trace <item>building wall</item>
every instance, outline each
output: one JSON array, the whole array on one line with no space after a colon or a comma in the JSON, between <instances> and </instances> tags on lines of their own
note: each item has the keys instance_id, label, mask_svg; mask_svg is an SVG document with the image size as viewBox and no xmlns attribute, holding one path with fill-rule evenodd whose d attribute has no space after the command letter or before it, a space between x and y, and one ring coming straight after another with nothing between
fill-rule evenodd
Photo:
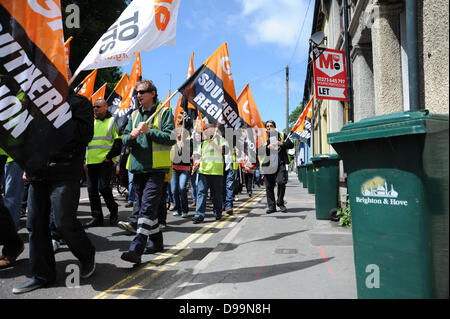
<instances>
[{"instance_id":1,"label":"building wall","mask_svg":"<svg viewBox=\"0 0 450 319\"><path fill-rule=\"evenodd\" d=\"M419 49L419 62L422 62L418 69L421 74L423 91L420 98L423 102L423 108L429 109L431 113L444 114L449 114L449 0L424 0L422 4L418 8L419 22L418 31L421 43L418 43Z\"/></svg>"}]
</instances>

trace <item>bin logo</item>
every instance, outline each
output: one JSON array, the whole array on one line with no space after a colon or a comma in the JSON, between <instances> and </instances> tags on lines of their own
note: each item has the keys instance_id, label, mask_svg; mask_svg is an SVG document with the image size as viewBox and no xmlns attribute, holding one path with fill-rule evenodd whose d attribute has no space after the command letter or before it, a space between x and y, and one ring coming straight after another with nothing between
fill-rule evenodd
<instances>
[{"instance_id":1,"label":"bin logo","mask_svg":"<svg viewBox=\"0 0 450 319\"><path fill-rule=\"evenodd\" d=\"M382 197L396 198L398 197L398 193L393 189L393 185L391 184L390 190L388 190L388 186L386 180L380 177L376 177L372 179L363 184L362 189L361 187L361 192L363 196Z\"/></svg>"},{"instance_id":2,"label":"bin logo","mask_svg":"<svg viewBox=\"0 0 450 319\"><path fill-rule=\"evenodd\" d=\"M387 181L381 177L377 176L365 182L361 187L361 193L364 197L356 197L356 203L373 204L378 204L400 206L408 206L408 201L399 200L397 199L399 195L397 191L395 191L393 184L388 185Z\"/></svg>"}]
</instances>

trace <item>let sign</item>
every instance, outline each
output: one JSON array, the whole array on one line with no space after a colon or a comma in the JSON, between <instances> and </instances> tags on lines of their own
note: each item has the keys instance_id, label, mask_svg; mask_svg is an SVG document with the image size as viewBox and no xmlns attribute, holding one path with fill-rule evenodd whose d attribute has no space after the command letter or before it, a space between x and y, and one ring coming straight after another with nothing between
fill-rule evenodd
<instances>
[{"instance_id":1,"label":"let sign","mask_svg":"<svg viewBox=\"0 0 450 319\"><path fill-rule=\"evenodd\" d=\"M345 55L344 51L330 49L326 49L314 62L314 80L316 96L319 99L339 100L346 101L347 99L347 77L345 61Z\"/></svg>"}]
</instances>

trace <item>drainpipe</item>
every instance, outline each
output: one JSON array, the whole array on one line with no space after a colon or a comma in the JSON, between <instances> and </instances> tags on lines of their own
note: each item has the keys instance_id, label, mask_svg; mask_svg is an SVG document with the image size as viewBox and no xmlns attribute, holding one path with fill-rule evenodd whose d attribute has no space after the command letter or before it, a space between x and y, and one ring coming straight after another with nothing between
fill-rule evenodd
<instances>
[{"instance_id":1,"label":"drainpipe","mask_svg":"<svg viewBox=\"0 0 450 319\"><path fill-rule=\"evenodd\" d=\"M351 76L350 53L350 49L348 29L349 28L348 15L348 0L343 0L344 28L344 32L345 50L347 70L347 86L348 92L347 90L348 98L348 122L354 122L354 113L352 97L352 80Z\"/></svg>"},{"instance_id":2,"label":"drainpipe","mask_svg":"<svg viewBox=\"0 0 450 319\"><path fill-rule=\"evenodd\" d=\"M419 111L419 88L418 77L419 73L418 68L418 56L417 33L417 1L405 1L406 17L407 50L408 58L408 66L409 88L409 93L410 111Z\"/></svg>"}]
</instances>

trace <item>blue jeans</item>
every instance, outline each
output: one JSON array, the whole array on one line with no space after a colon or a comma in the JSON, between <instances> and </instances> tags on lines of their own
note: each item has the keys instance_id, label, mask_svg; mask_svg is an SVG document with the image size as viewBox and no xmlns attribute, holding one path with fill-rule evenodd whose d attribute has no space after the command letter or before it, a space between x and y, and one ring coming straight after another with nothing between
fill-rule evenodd
<instances>
[{"instance_id":1,"label":"blue jeans","mask_svg":"<svg viewBox=\"0 0 450 319\"><path fill-rule=\"evenodd\" d=\"M24 189L24 183L22 179L23 171L20 167L17 162L13 161L5 164L4 170L5 176L5 195L3 200L6 207L10 213L13 220L15 224L17 231L19 228L20 216L20 212L22 200Z\"/></svg>"},{"instance_id":2,"label":"blue jeans","mask_svg":"<svg viewBox=\"0 0 450 319\"><path fill-rule=\"evenodd\" d=\"M188 212L188 205L187 188L187 184L189 176L189 171L173 169L173 173L170 185L171 185L171 190L173 195L174 203L174 212L185 214L189 213Z\"/></svg>"},{"instance_id":3,"label":"blue jeans","mask_svg":"<svg viewBox=\"0 0 450 319\"><path fill-rule=\"evenodd\" d=\"M223 191L223 175L210 175L198 174L198 190L196 208L196 212L195 217L205 218L206 203L208 191L208 188L210 188L212 197L213 207L213 212L215 217L221 217L222 213Z\"/></svg>"},{"instance_id":4,"label":"blue jeans","mask_svg":"<svg viewBox=\"0 0 450 319\"><path fill-rule=\"evenodd\" d=\"M129 183L128 192L128 201L129 203L133 203L135 200L135 189L133 181L133 173L132 173L128 171L128 179Z\"/></svg>"},{"instance_id":5,"label":"blue jeans","mask_svg":"<svg viewBox=\"0 0 450 319\"><path fill-rule=\"evenodd\" d=\"M230 208L233 208L234 197L235 179L235 171L232 169L230 169L225 171L225 196L224 209L226 210Z\"/></svg>"},{"instance_id":6,"label":"blue jeans","mask_svg":"<svg viewBox=\"0 0 450 319\"><path fill-rule=\"evenodd\" d=\"M196 170L195 173L190 176L191 185L192 195L192 199L193 201L197 201L197 197L198 189L197 185L198 181L198 170Z\"/></svg>"}]
</instances>

